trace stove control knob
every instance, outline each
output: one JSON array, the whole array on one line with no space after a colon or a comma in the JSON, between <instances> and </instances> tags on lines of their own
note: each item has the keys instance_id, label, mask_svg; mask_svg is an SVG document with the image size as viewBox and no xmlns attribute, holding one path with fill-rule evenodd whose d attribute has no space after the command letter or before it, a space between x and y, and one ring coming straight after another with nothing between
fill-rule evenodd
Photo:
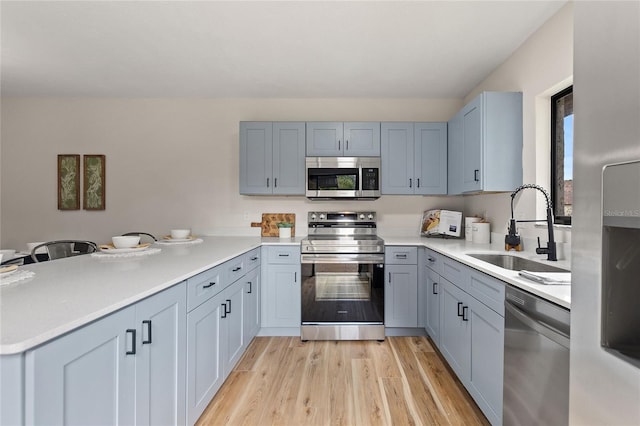
<instances>
[{"instance_id":1,"label":"stove control knob","mask_svg":"<svg viewBox=\"0 0 640 426\"><path fill-rule=\"evenodd\" d=\"M311 220L315 221L316 219L316 215L314 214L311 215Z\"/></svg>"},{"instance_id":2,"label":"stove control knob","mask_svg":"<svg viewBox=\"0 0 640 426\"><path fill-rule=\"evenodd\" d=\"M368 217L369 220L373 220L374 217L373 214L369 214Z\"/></svg>"},{"instance_id":3,"label":"stove control knob","mask_svg":"<svg viewBox=\"0 0 640 426\"><path fill-rule=\"evenodd\" d=\"M320 214L319 217L320 220L324 220L325 219L325 215L324 214Z\"/></svg>"},{"instance_id":4,"label":"stove control knob","mask_svg":"<svg viewBox=\"0 0 640 426\"><path fill-rule=\"evenodd\" d=\"M365 215L364 214L360 214L359 217L360 220L364 220L365 219Z\"/></svg>"}]
</instances>

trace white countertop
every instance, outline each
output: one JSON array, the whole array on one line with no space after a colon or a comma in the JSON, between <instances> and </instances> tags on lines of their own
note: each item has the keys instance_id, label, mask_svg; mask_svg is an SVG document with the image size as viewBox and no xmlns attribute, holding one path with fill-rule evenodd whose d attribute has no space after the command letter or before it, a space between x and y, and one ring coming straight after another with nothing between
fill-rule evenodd
<instances>
[{"instance_id":1,"label":"white countertop","mask_svg":"<svg viewBox=\"0 0 640 426\"><path fill-rule=\"evenodd\" d=\"M20 353L159 292L197 274L262 245L298 245L303 237L288 239L252 237L202 237L205 241L200 244L172 245L158 245L162 252L145 256L120 258L98 258L88 255L22 266L20 268L36 272L33 278L0 287L0 355ZM418 237L401 237L383 236L386 245L401 245L424 246L515 286L535 294L570 309L570 286L544 286L518 277L517 272L503 269L470 257L465 253L496 252L496 247L467 243L463 240L446 240ZM569 269L567 262L554 262L557 266ZM525 256L539 261L542 256Z\"/></svg>"},{"instance_id":2,"label":"white countertop","mask_svg":"<svg viewBox=\"0 0 640 426\"><path fill-rule=\"evenodd\" d=\"M467 253L501 253L519 256L543 263L548 263L553 266L570 270L570 264L567 260L553 262L547 261L545 256L526 252L504 251L500 245L492 244L476 244L460 239L453 239L431 238L417 236L411 237L382 236L386 245L424 246L469 266L477 270L488 274L498 279L555 303L568 309L571 307L571 285L544 285L535 283L519 276L517 271L510 271L479 260L467 255Z\"/></svg>"}]
</instances>

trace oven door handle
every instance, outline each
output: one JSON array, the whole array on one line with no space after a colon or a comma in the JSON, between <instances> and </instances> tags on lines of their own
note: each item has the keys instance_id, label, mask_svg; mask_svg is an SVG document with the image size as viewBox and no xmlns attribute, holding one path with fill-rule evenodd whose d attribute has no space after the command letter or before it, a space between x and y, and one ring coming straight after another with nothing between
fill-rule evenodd
<instances>
[{"instance_id":1,"label":"oven door handle","mask_svg":"<svg viewBox=\"0 0 640 426\"><path fill-rule=\"evenodd\" d=\"M384 254L330 254L324 253L322 254L301 254L301 263L306 264L329 263L348 263L371 264L384 264Z\"/></svg>"}]
</instances>

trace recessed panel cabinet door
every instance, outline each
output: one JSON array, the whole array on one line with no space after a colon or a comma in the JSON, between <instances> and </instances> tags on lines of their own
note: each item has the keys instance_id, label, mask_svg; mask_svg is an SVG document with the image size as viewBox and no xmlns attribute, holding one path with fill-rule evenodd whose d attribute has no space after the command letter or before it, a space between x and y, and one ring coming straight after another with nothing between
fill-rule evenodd
<instances>
[{"instance_id":1,"label":"recessed panel cabinet door","mask_svg":"<svg viewBox=\"0 0 640 426\"><path fill-rule=\"evenodd\" d=\"M418 324L418 314L417 310L418 300L417 275L417 267L414 265L385 265L386 270L385 285L385 326L390 327L408 327L415 328Z\"/></svg>"},{"instance_id":2,"label":"recessed panel cabinet door","mask_svg":"<svg viewBox=\"0 0 640 426\"><path fill-rule=\"evenodd\" d=\"M442 283L440 297L441 302L440 309L441 318L440 325L440 344L439 348L451 367L456 373L463 384L467 386L469 377L471 358L470 342L471 330L468 308L465 311L464 307L468 305L467 301L468 295L457 287L446 280L441 278Z\"/></svg>"},{"instance_id":3,"label":"recessed panel cabinet door","mask_svg":"<svg viewBox=\"0 0 640 426\"><path fill-rule=\"evenodd\" d=\"M259 301L260 289L260 268L256 268L247 274L243 280L244 284L243 302L244 314L244 334L247 346L260 329L260 305Z\"/></svg>"},{"instance_id":4,"label":"recessed panel cabinet door","mask_svg":"<svg viewBox=\"0 0 640 426\"><path fill-rule=\"evenodd\" d=\"M267 274L265 296L263 303L265 310L263 313L263 326L268 327L299 327L301 323L301 286L299 281L300 277L300 265L268 265Z\"/></svg>"},{"instance_id":5,"label":"recessed panel cabinet door","mask_svg":"<svg viewBox=\"0 0 640 426\"><path fill-rule=\"evenodd\" d=\"M426 331L439 348L440 345L440 303L441 283L441 279L439 275L433 271L427 268L426 275L426 297L427 301L426 316Z\"/></svg>"},{"instance_id":6,"label":"recessed panel cabinet door","mask_svg":"<svg viewBox=\"0 0 640 426\"><path fill-rule=\"evenodd\" d=\"M306 122L306 156L342 156L344 151L343 122Z\"/></svg>"},{"instance_id":7,"label":"recessed panel cabinet door","mask_svg":"<svg viewBox=\"0 0 640 426\"><path fill-rule=\"evenodd\" d=\"M414 128L415 151L414 160L414 172L415 180L414 193L424 195L438 195L447 194L447 151L448 147L447 138L447 123L415 123Z\"/></svg>"},{"instance_id":8,"label":"recessed panel cabinet door","mask_svg":"<svg viewBox=\"0 0 640 426\"><path fill-rule=\"evenodd\" d=\"M136 322L138 326L138 338L139 342L136 369L136 425L180 424L185 419L185 377L186 355L186 285L182 283L140 302L136 306Z\"/></svg>"},{"instance_id":9,"label":"recessed panel cabinet door","mask_svg":"<svg viewBox=\"0 0 640 426\"><path fill-rule=\"evenodd\" d=\"M226 338L224 341L224 351L225 357L223 358L225 375L230 372L242 355L245 348L244 328L243 324L244 312L243 300L244 284L244 278L242 278L230 286L223 292L225 298L224 302L227 306L226 315L223 316L223 326L226 333Z\"/></svg>"},{"instance_id":10,"label":"recessed panel cabinet door","mask_svg":"<svg viewBox=\"0 0 640 426\"><path fill-rule=\"evenodd\" d=\"M271 194L273 185L272 176L273 163L272 152L272 142L273 134L271 122L240 122L240 169L239 188L241 194Z\"/></svg>"},{"instance_id":11,"label":"recessed panel cabinet door","mask_svg":"<svg viewBox=\"0 0 640 426\"><path fill-rule=\"evenodd\" d=\"M463 159L463 188L465 192L472 192L482 189L482 176L483 172L482 167L482 144L483 134L481 110L481 103L482 97L478 96L463 108L462 117L463 144L464 148Z\"/></svg>"},{"instance_id":12,"label":"recessed panel cabinet door","mask_svg":"<svg viewBox=\"0 0 640 426\"><path fill-rule=\"evenodd\" d=\"M381 194L413 194L414 180L413 169L414 155L414 127L413 123L381 123Z\"/></svg>"},{"instance_id":13,"label":"recessed panel cabinet door","mask_svg":"<svg viewBox=\"0 0 640 426\"><path fill-rule=\"evenodd\" d=\"M273 194L294 195L304 195L305 191L305 122L273 122Z\"/></svg>"},{"instance_id":14,"label":"recessed panel cabinet door","mask_svg":"<svg viewBox=\"0 0 640 426\"><path fill-rule=\"evenodd\" d=\"M136 354L140 344L134 343L136 335L131 327L135 322L135 307L129 307L30 351L26 352L25 415L26 424L43 425L130 425L135 423L134 395L136 375L135 370Z\"/></svg>"},{"instance_id":15,"label":"recessed panel cabinet door","mask_svg":"<svg viewBox=\"0 0 640 426\"><path fill-rule=\"evenodd\" d=\"M375 157L380 156L380 122L344 122L344 156L352 157L359 156L371 156Z\"/></svg>"}]
</instances>

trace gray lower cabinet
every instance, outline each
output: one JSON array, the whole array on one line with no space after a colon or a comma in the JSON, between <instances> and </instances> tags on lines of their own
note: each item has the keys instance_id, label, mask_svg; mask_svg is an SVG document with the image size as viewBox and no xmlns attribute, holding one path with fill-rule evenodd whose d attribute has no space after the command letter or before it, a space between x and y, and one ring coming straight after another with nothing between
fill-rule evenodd
<instances>
[{"instance_id":1,"label":"gray lower cabinet","mask_svg":"<svg viewBox=\"0 0 640 426\"><path fill-rule=\"evenodd\" d=\"M393 246L386 246L385 251L385 327L414 328L418 326L418 285L417 262L417 247Z\"/></svg>"},{"instance_id":2,"label":"gray lower cabinet","mask_svg":"<svg viewBox=\"0 0 640 426\"><path fill-rule=\"evenodd\" d=\"M246 275L243 279L244 290L243 288L244 329L243 333L248 344L257 334L260 328L261 321L260 314L260 268L255 268Z\"/></svg>"},{"instance_id":3,"label":"gray lower cabinet","mask_svg":"<svg viewBox=\"0 0 640 426\"><path fill-rule=\"evenodd\" d=\"M417 123L387 122L381 124L381 159L382 171L381 190L382 194L427 195L447 194L447 123Z\"/></svg>"},{"instance_id":4,"label":"gray lower cabinet","mask_svg":"<svg viewBox=\"0 0 640 426\"><path fill-rule=\"evenodd\" d=\"M424 317L424 329L437 346L440 342L440 301L442 286L440 273L442 268L442 263L441 256L429 249L425 249L425 257L424 290L424 299L422 302L426 306Z\"/></svg>"},{"instance_id":5,"label":"gray lower cabinet","mask_svg":"<svg viewBox=\"0 0 640 426\"><path fill-rule=\"evenodd\" d=\"M266 279L262 288L262 327L289 328L299 328L301 324L301 294L300 249L299 245L293 246L282 246L263 246L263 275Z\"/></svg>"},{"instance_id":6,"label":"gray lower cabinet","mask_svg":"<svg viewBox=\"0 0 640 426\"><path fill-rule=\"evenodd\" d=\"M499 425L502 421L504 328L504 316L502 308L504 301L504 283L449 259L443 261L445 270L449 271L449 277L458 276L455 282L440 277L439 295L440 301L440 336L438 347L443 355L483 412L492 424Z\"/></svg>"},{"instance_id":7,"label":"gray lower cabinet","mask_svg":"<svg viewBox=\"0 0 640 426\"><path fill-rule=\"evenodd\" d=\"M30 424L139 424L180 423L184 422L185 378L184 373L186 348L185 329L186 293L184 284L180 284L68 334L27 352L25 360L25 423Z\"/></svg>"},{"instance_id":8,"label":"gray lower cabinet","mask_svg":"<svg viewBox=\"0 0 640 426\"><path fill-rule=\"evenodd\" d=\"M240 122L240 173L239 182L240 194L251 195L304 195L305 191L305 122Z\"/></svg>"}]
</instances>

